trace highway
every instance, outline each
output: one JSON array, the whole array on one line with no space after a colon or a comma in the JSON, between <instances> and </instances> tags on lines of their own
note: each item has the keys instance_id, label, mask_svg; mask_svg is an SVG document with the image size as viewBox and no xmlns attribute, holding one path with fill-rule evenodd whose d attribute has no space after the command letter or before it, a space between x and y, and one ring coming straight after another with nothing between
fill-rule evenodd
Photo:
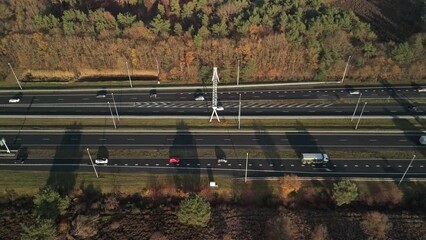
<instances>
[{"instance_id":1,"label":"highway","mask_svg":"<svg viewBox=\"0 0 426 240\"><path fill-rule=\"evenodd\" d=\"M252 132L220 132L212 133L190 132L183 126L176 132L154 133L120 132L91 132L70 130L65 133L15 131L0 132L0 137L4 137L10 149L28 148L30 154L24 163L13 158L0 158L0 169L23 170L38 170L93 171L84 150L89 147L94 149L101 146L110 149L158 149L168 152L171 157L179 149L185 149L191 153L182 156L179 164L169 164L167 159L140 159L110 158L108 166L97 166L101 172L136 172L163 173L222 174L242 177L245 169L245 158L229 158L227 163L217 164L217 158L197 158L196 149L256 149L264 152L268 159L250 159L248 169L251 177L281 176L290 172L303 176L346 177L398 177L405 171L410 159L340 159L330 156L331 162L325 166L302 165L299 159L283 158L276 158L276 151L293 151L299 154L305 152L326 152L330 150L367 151L401 151L426 153L426 146L419 145L418 140L422 133L345 133L293 132L271 133L265 131L261 126ZM358 91L362 96L361 104L358 109L359 114L364 101L375 100L396 100L397 103L368 103L363 116L395 116L399 115L418 116L426 116L426 103L415 103L418 108L415 112L406 108L417 100L426 99L426 93L419 93L417 87L407 86L399 86L394 88L384 87L326 88L283 90L227 90L219 91L219 103L225 110L218 113L222 116L237 116L239 92L242 94L242 115L247 116L351 116L360 94L350 94L350 91ZM190 116L207 116L211 115L210 93L204 92L205 101L195 101L194 97L204 91L164 91L158 90L155 97L148 92L115 92L113 101L110 92L104 97L98 97L95 90L91 93L26 93L20 97L20 103L8 103L13 94L0 94L0 115L39 115L110 116L109 101L114 112L114 101L121 116L156 116L167 115ZM79 153L80 158L68 158L40 159L31 157L31 149L49 149L59 151L73 150ZM411 167L407 177L425 177L426 160L419 156ZM353 100L352 103L339 103L339 100Z\"/></svg>"},{"instance_id":2,"label":"highway","mask_svg":"<svg viewBox=\"0 0 426 240\"><path fill-rule=\"evenodd\" d=\"M206 101L194 101L194 91L170 92L157 92L156 97L150 96L149 92L133 93L114 93L114 100L108 92L103 98L98 98L95 91L91 93L30 94L19 96L20 103L9 103L10 95L0 95L0 115L20 115L24 116L37 115L106 116L110 115L109 101L111 110L115 111L115 105L120 115L129 116L190 116L194 115L201 116L209 116L211 112L209 93L204 94ZM358 100L360 95L351 95L347 89L339 88L328 88L326 89L275 90L257 90L249 91L235 90L218 93L219 105L223 106L224 110L220 115L225 116L235 116L238 112L238 93L242 93L242 116L330 116L352 116L356 103L338 103L337 99L347 99ZM426 93L419 93L417 89L412 87L385 88L380 87L376 88L355 88L362 96L361 107L364 101L374 99L397 99L398 103L371 103L367 105L363 116L398 116L402 115L417 116L425 116L426 104L416 104L419 110L413 111L407 108L412 103L408 99L420 99L426 97ZM298 99L306 101L294 101Z\"/></svg>"},{"instance_id":3,"label":"highway","mask_svg":"<svg viewBox=\"0 0 426 240\"><path fill-rule=\"evenodd\" d=\"M261 177L282 176L286 173L294 173L300 176L345 177L379 177L400 178L408 166L410 159L395 159L391 160L375 159L331 159L328 165L310 165L302 164L299 159L254 159L250 158L248 162L248 171L250 177ZM142 172L155 174L160 173L178 174L182 173L201 174L212 174L229 175L237 177L243 177L245 169L246 159L228 159L228 163L218 163L216 159L201 159L182 159L180 163L176 164L172 164L168 163L167 159L110 159L108 165L96 165L97 170L101 172L123 173L136 172ZM2 159L0 165L0 169L5 170L12 170L49 171L54 170L59 171L71 171L76 172L80 171L91 172L93 171L89 158L86 156L79 160L73 159L28 159L22 162L11 159L10 160ZM406 177L426 177L426 159L416 159L412 164Z\"/></svg>"},{"instance_id":4,"label":"highway","mask_svg":"<svg viewBox=\"0 0 426 240\"><path fill-rule=\"evenodd\" d=\"M354 149L358 150L373 149L387 150L402 149L412 150L417 149L426 150L426 146L420 145L418 141L422 133L388 134L373 133L369 134L365 133L283 133L279 134L275 133L268 133L260 129L256 132L252 133L192 133L183 129L178 133L131 133L133 132L113 133L70 132L64 133L42 133L36 132L10 133L12 132L2 133L0 131L0 136L5 138L9 148L16 149L22 146L42 148L71 147L79 146L83 147L96 146L134 148L140 148L145 147L149 148L156 147L168 148L177 147L185 147L208 148L217 146L222 147L236 147L245 148L258 147L317 151L331 149L343 149L347 150Z\"/></svg>"},{"instance_id":5,"label":"highway","mask_svg":"<svg viewBox=\"0 0 426 240\"><path fill-rule=\"evenodd\" d=\"M177 132L152 133L118 132L81 132L74 130L62 132L47 132L15 131L0 132L0 136L4 137L10 149L27 148L28 155L23 162L13 156L5 157L0 157L0 169L8 170L89 172L93 171L85 148L94 150L101 147L109 151L131 149L137 150L141 149L166 152L171 156L179 155L181 162L177 164L170 164L167 158L158 158L154 159L147 157L134 158L114 157L108 155L109 160L108 165L96 165L100 174L108 172L117 173L141 172L154 174L167 173L171 174L214 175L227 175L235 177L243 177L245 169L245 156L235 157L228 156L198 157L197 149L212 149L218 155L233 149L256 149L265 153L266 158L250 158L248 167L249 177L261 177L282 176L287 173L294 173L300 176L333 178L337 177L400 178L408 165L411 159L390 159L377 157L373 159L353 158L354 153L350 153L352 158L337 158L330 155L330 162L326 165L303 165L299 159L291 158L279 158L277 151L288 150L300 154L306 152L326 152L330 150L351 151L405 151L408 155L414 151L422 153L413 163L406 177L411 178L417 177L424 178L426 174L426 159L422 159L426 152L426 146L420 145L418 140L422 133L346 133L338 132L334 133L316 132L307 133L289 132L266 132L262 129L252 132L212 132L208 133L200 132L190 132L185 129L181 129ZM31 151L37 149L52 149L55 153L55 158L39 158L31 156ZM226 157L228 163L217 163L217 157Z\"/></svg>"},{"instance_id":6,"label":"highway","mask_svg":"<svg viewBox=\"0 0 426 240\"><path fill-rule=\"evenodd\" d=\"M243 100L328 100L351 99L356 100L360 96L357 94L350 94L351 91L359 91L363 99L410 99L415 98L422 99L426 99L426 92L422 93L418 93L418 87L406 86L392 87L394 88L384 87L354 87L332 88L316 88L294 89L277 89L245 90L218 90L218 98L222 101L238 101L240 92ZM124 90L114 92L114 96L117 103L122 102L164 102L187 101L194 101L196 94L203 94L206 98L206 100L210 100L211 91L200 89L195 91L183 89L179 91L162 90L156 89L157 95L155 98L150 96L150 91L127 92ZM21 103L29 104L30 103L46 104L55 103L96 103L105 102L105 98L98 98L96 89L91 92L77 93L24 93L20 95L21 99ZM3 93L0 96L0 104L8 104L9 99L17 94L13 93L7 94ZM110 94L112 92L107 92L106 97L109 101L112 101Z\"/></svg>"},{"instance_id":7,"label":"highway","mask_svg":"<svg viewBox=\"0 0 426 240\"><path fill-rule=\"evenodd\" d=\"M242 104L242 112L243 116L265 116L269 115L276 116L327 116L331 115L336 116L352 116L356 104L311 103L260 103L252 102ZM126 104L120 103L117 107L119 114L125 116L159 116L163 115L168 116L176 115L181 116L210 116L211 112L211 106L206 103L198 102L175 103L169 102L146 103L146 101ZM107 102L97 104L72 104L68 105L60 104L43 104L45 105L33 104L30 106L24 104L8 105L0 105L0 115L61 115L106 116L110 116L110 109ZM368 104L365 109L363 116L393 116L402 115L421 116L426 115L426 104L417 104L418 112L411 111L405 106L381 104ZM238 103L231 103L223 102L224 111L220 111L220 116L234 116L238 115ZM360 114L363 103L357 110L357 115ZM115 107L111 105L112 112L115 114Z\"/></svg>"}]
</instances>

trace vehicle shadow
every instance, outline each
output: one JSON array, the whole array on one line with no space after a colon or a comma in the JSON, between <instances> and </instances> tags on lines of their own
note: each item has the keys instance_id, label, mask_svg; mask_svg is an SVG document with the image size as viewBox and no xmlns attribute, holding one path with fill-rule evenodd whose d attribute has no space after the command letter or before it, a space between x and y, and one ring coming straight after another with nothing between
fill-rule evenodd
<instances>
[{"instance_id":1,"label":"vehicle shadow","mask_svg":"<svg viewBox=\"0 0 426 240\"><path fill-rule=\"evenodd\" d=\"M80 162L81 163L84 153L81 147L81 140L82 136L81 127L79 124L74 124L67 127L62 137L62 140L56 148L55 156L54 156L49 176L46 182L45 187L50 187L58 191L60 194L65 195L69 193L74 189L76 183L76 179L78 172Z\"/></svg>"},{"instance_id":2,"label":"vehicle shadow","mask_svg":"<svg viewBox=\"0 0 426 240\"><path fill-rule=\"evenodd\" d=\"M180 163L169 163L170 165L174 165L175 172L174 177L175 186L180 190L186 192L197 192L200 188L200 176L199 161L198 156L197 149L194 137L190 132L188 126L183 122L181 122L176 125L177 130L172 145L169 149L169 158L176 157L180 159Z\"/></svg>"}]
</instances>

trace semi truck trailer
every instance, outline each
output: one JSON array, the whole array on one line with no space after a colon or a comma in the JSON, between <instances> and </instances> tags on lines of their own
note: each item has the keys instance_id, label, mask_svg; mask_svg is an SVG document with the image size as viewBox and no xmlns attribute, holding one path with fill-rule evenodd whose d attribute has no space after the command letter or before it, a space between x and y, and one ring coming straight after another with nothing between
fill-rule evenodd
<instances>
[{"instance_id":1,"label":"semi truck trailer","mask_svg":"<svg viewBox=\"0 0 426 240\"><path fill-rule=\"evenodd\" d=\"M303 164L318 164L322 163L323 164L328 162L329 160L329 158L327 154L323 153L302 153L302 155L301 160Z\"/></svg>"}]
</instances>

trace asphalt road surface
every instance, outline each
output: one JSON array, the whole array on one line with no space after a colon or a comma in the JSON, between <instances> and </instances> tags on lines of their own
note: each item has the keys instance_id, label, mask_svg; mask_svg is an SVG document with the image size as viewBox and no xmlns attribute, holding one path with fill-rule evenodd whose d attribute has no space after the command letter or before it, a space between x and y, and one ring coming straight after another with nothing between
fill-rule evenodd
<instances>
[{"instance_id":1,"label":"asphalt road surface","mask_svg":"<svg viewBox=\"0 0 426 240\"><path fill-rule=\"evenodd\" d=\"M402 115L421 116L426 114L426 104L416 104L417 109L413 110L409 108L414 98L426 98L426 93L420 93L416 87L400 87L394 88L377 87L373 88L338 88L316 89L282 90L261 90L245 91L239 90L219 92L219 105L224 106L223 116L237 116L239 92L242 94L242 115L247 116L263 116L267 115L282 116L321 116L338 115L345 116L352 115L356 104L341 104L314 100L358 99L362 95L361 103L358 110L359 114L364 102L370 99L397 99L397 103L383 104L368 103L364 112L364 116L391 116ZM110 116L110 109L115 112L115 105L120 115L133 116L180 115L191 115L208 116L211 112L209 93L204 93L205 101L195 101L195 97L202 93L201 89L199 92L186 91L178 92L156 92L156 97L148 92L134 93L115 93L113 99L111 94L103 92L100 98L96 92L90 93L33 94L15 96L21 100L17 103L8 103L13 96L0 95L0 115L61 115ZM298 102L284 102L282 101L297 99L312 100L308 103ZM260 102L255 100L271 100L266 102ZM358 91L358 94L349 94L354 91Z\"/></svg>"},{"instance_id":2,"label":"asphalt road surface","mask_svg":"<svg viewBox=\"0 0 426 240\"><path fill-rule=\"evenodd\" d=\"M258 132L252 133L191 133L182 128L179 133L134 133L130 132L122 133L100 133L74 132L70 131L66 133L18 133L0 133L0 137L4 137L10 149L16 149L23 146L43 148L70 147L81 146L79 147L100 146L122 148L160 147L164 148L181 147L187 147L206 148L218 146L221 147L237 147L244 148L259 147L277 149L288 149L318 151L329 149L355 149L359 150L370 149L388 150L399 149L410 149L426 150L426 146L419 144L420 133L392 134L384 134L374 133L370 134L360 133L353 134L349 133L285 133L281 134L271 133L266 133L260 128Z\"/></svg>"},{"instance_id":3,"label":"asphalt road surface","mask_svg":"<svg viewBox=\"0 0 426 240\"><path fill-rule=\"evenodd\" d=\"M426 99L426 92L418 92L419 87L407 86L400 86L396 87L352 87L334 88L286 89L238 90L218 90L218 99L222 101L238 101L240 92L242 96L242 100L293 100L297 99L306 100L328 100L351 99L358 99L361 93L363 99L412 99L417 98L422 99ZM9 99L15 96L19 97L24 104L36 103L40 104L63 103L103 103L107 100L112 102L111 92L106 92L105 98L102 96L105 92L100 95L95 89L92 93L51 93L47 94L43 93L7 94L0 94L0 104L8 104ZM155 97L149 91L133 92L114 92L114 99L117 103L124 102L166 102L195 101L195 97L201 94L205 96L206 100L211 101L210 97L211 91L201 89L194 91L188 91L184 89L177 91L162 90L158 89ZM360 94L350 94L356 92L357 90Z\"/></svg>"},{"instance_id":4,"label":"asphalt road surface","mask_svg":"<svg viewBox=\"0 0 426 240\"><path fill-rule=\"evenodd\" d=\"M295 115L300 116L352 116L356 104L313 103L258 103L252 102L242 104L242 116L291 116ZM58 103L44 104L27 104L21 103L13 104L0 104L0 115L59 115L110 116L111 112L116 113L114 105L110 102L111 111L106 101L101 103L59 104ZM117 103L117 110L120 115L129 116L137 116L186 115L209 116L212 110L210 104L206 102L135 102L123 103ZM364 111L363 116L393 116L402 115L421 116L426 115L426 104L418 104L415 111L404 105L372 104L367 104ZM236 116L238 113L238 103L234 102L221 102L224 110L219 112L221 116ZM362 101L357 110L357 115L359 115L364 104Z\"/></svg>"},{"instance_id":5,"label":"asphalt road surface","mask_svg":"<svg viewBox=\"0 0 426 240\"><path fill-rule=\"evenodd\" d=\"M102 146L108 149L124 149L153 148L167 151L171 154L177 149L188 149L193 152L198 148L241 148L248 149L256 148L272 154L279 150L293 150L300 154L304 152L326 152L331 149L358 151L359 150L401 150L426 152L426 146L419 145L418 140L421 134L380 134L320 133L266 133L259 129L259 133L190 133L185 131L178 133L95 133L78 132L58 133L0 133L5 139L10 149L25 147L29 149L55 149L59 151L70 149L81 152L76 159L62 154L54 159L38 159L30 156L22 162L14 157L2 157L0 163L0 169L17 170L70 171L92 171L89 159L85 151L87 147L94 148ZM337 159L330 155L330 162L325 165L305 165L298 159L271 157L265 158L250 158L248 167L249 177L281 176L286 173L295 173L302 176L345 177L389 177L396 178L401 177L411 159L354 159L347 158ZM152 159L143 157L136 159L121 158L117 159L109 158L108 165L97 165L99 172L130 172L163 173L184 173L213 175L218 174L239 177L244 176L245 166L245 158L227 158L228 163L218 163L217 158L198 158L181 156L181 162L177 164L170 164L167 159ZM407 177L426 177L426 159L419 158L414 161L409 170Z\"/></svg>"},{"instance_id":6,"label":"asphalt road surface","mask_svg":"<svg viewBox=\"0 0 426 240\"><path fill-rule=\"evenodd\" d=\"M333 177L375 177L400 178L407 168L411 159L380 160L364 159L355 160L341 159L332 159L327 165L312 165L302 164L299 159L249 159L247 169L249 177L261 177L282 176L287 173L294 173L300 176ZM167 159L110 159L108 165L95 165L101 176L103 172L121 173L142 172L155 174L159 173L180 174L188 173L198 175L203 174L211 176L218 174L223 175L229 175L243 178L246 166L246 159L228 159L228 163L218 163L216 159L182 159L180 163L176 164L172 164L168 163ZM13 160L2 160L0 164L0 169L5 170L14 170L67 171L78 172L80 171L89 172L93 171L89 158L79 160L59 159L48 160L40 159L28 159L24 162ZM425 177L426 159L416 159L411 165L406 177Z\"/></svg>"}]
</instances>

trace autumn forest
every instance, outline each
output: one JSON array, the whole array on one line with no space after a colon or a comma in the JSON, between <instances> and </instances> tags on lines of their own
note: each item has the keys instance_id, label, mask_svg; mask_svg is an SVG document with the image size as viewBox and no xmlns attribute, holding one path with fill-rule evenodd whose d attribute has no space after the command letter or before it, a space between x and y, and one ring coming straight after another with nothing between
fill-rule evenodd
<instances>
[{"instance_id":1,"label":"autumn forest","mask_svg":"<svg viewBox=\"0 0 426 240\"><path fill-rule=\"evenodd\" d=\"M347 59L351 56L351 61L349 78L356 81L369 81L375 79L412 81L426 79L426 52L424 45L426 38L426 2L411 0L415 10L409 17L415 21L413 33L402 38L385 36L377 27L372 27L368 21L362 21L353 11L339 7L339 0L108 0L2 0L0 4L0 81L10 74L9 62L20 69L73 72L78 76L79 72L92 69L100 71L107 70L126 69L126 60L132 70L159 70L159 79L164 80L198 83L210 78L212 66L217 66L223 83L234 81L238 64L240 64L242 81L335 80L341 78Z\"/></svg>"}]
</instances>

